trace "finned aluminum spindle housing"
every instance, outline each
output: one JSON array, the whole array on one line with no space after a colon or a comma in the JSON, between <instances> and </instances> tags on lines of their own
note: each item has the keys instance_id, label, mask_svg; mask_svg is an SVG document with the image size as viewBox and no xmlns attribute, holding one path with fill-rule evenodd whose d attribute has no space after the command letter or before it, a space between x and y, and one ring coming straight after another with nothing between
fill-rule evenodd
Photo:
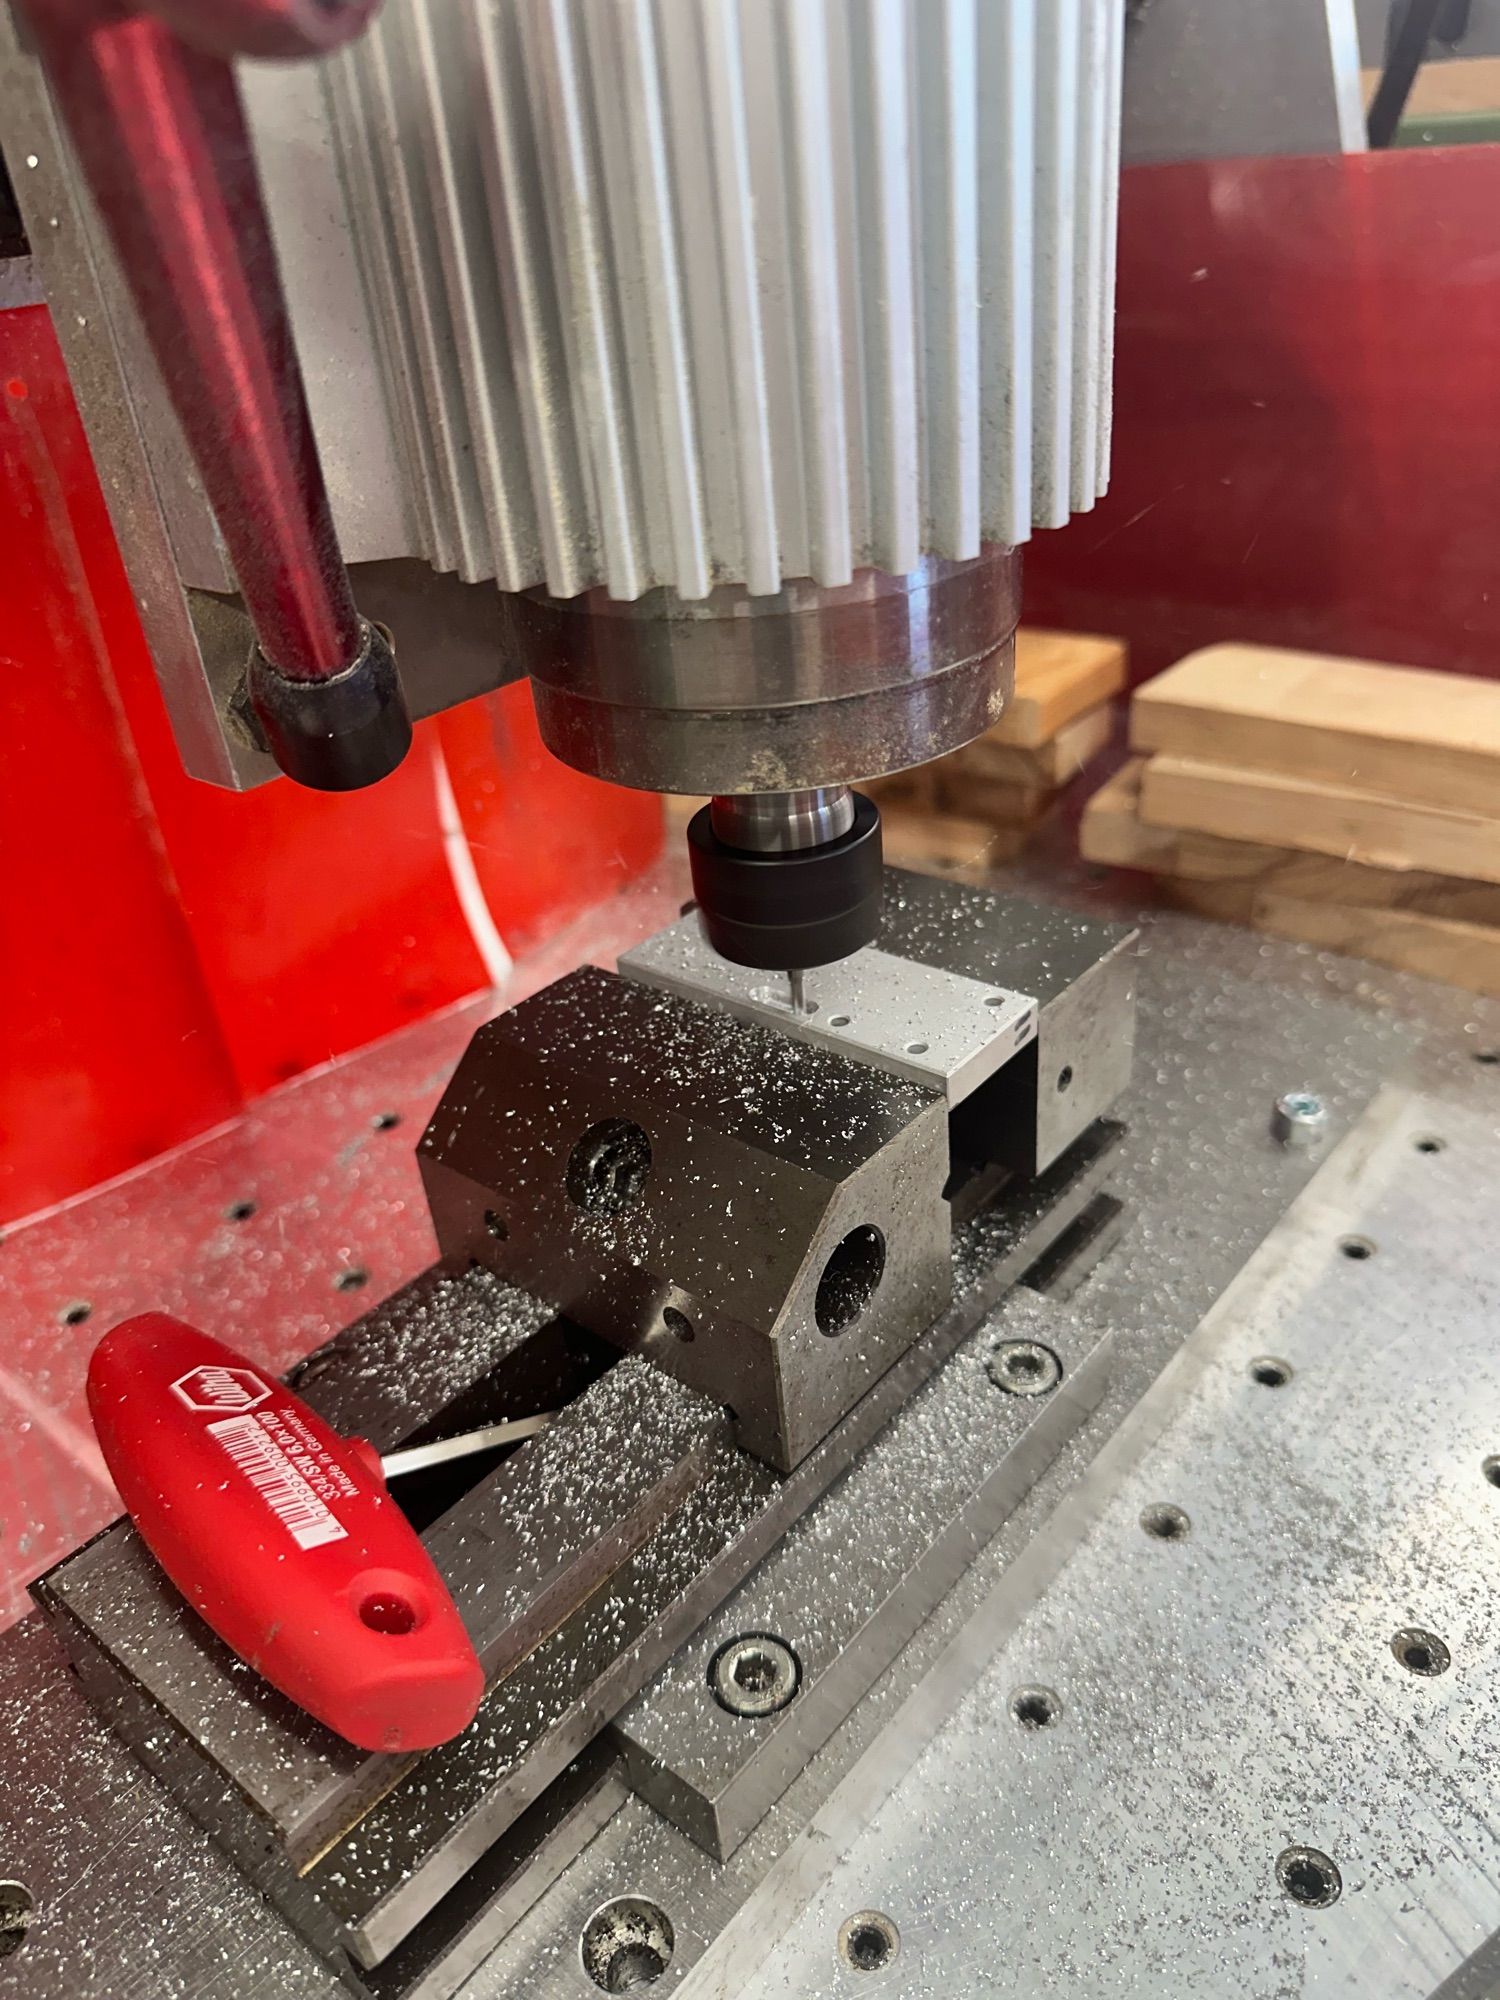
<instances>
[{"instance_id":1,"label":"finned aluminum spindle housing","mask_svg":"<svg viewBox=\"0 0 1500 2000\"><path fill-rule=\"evenodd\" d=\"M366 34L318 65L241 65L238 75L336 534L368 615L389 628L416 714L530 672L545 740L565 761L625 785L728 796L838 785L924 762L986 729L1006 701L1017 600L1016 548L1102 492L1107 459L1123 0L385 0ZM21 195L185 760L198 775L238 785L266 776L235 705L248 644L230 565L107 257L100 259L33 60L0 16L0 88L14 144L31 163Z\"/></svg>"},{"instance_id":2,"label":"finned aluminum spindle housing","mask_svg":"<svg viewBox=\"0 0 1500 2000\"><path fill-rule=\"evenodd\" d=\"M397 452L409 552L510 592L505 639L533 673L544 738L569 763L628 786L720 794L794 791L896 770L950 750L996 720L1008 692L1020 542L1093 503L1105 484L1122 7L1117 0L671 0L388 0L370 35L326 66L326 88Z\"/></svg>"}]
</instances>

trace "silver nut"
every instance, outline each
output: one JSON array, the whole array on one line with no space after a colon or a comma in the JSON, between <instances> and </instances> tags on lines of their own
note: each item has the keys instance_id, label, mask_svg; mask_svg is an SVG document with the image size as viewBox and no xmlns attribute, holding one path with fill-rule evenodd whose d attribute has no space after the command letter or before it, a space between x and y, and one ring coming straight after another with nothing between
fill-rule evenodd
<instances>
[{"instance_id":1,"label":"silver nut","mask_svg":"<svg viewBox=\"0 0 1500 2000\"><path fill-rule=\"evenodd\" d=\"M738 1636L719 1649L709 1667L709 1683L717 1702L732 1715L750 1718L770 1716L788 1705L798 1691L801 1668L797 1655L784 1641L772 1635L755 1633Z\"/></svg>"},{"instance_id":2,"label":"silver nut","mask_svg":"<svg viewBox=\"0 0 1500 2000\"><path fill-rule=\"evenodd\" d=\"M1282 1146L1292 1148L1304 1148L1317 1144L1326 1134L1328 1123L1327 1109L1321 1097L1310 1091L1294 1091L1279 1097L1272 1108L1271 1133Z\"/></svg>"},{"instance_id":3,"label":"silver nut","mask_svg":"<svg viewBox=\"0 0 1500 2000\"><path fill-rule=\"evenodd\" d=\"M1042 1396L1055 1388L1062 1378L1062 1365L1056 1354L1042 1344L1027 1340L1015 1340L1002 1343L995 1348L987 1363L987 1374L994 1385L1008 1393L1027 1396Z\"/></svg>"}]
</instances>

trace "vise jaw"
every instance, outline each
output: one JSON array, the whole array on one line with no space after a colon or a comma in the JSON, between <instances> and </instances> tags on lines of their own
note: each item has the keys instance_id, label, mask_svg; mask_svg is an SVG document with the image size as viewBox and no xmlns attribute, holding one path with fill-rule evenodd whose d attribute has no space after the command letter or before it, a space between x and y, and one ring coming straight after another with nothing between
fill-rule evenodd
<instances>
[{"instance_id":1,"label":"vise jaw","mask_svg":"<svg viewBox=\"0 0 1500 2000\"><path fill-rule=\"evenodd\" d=\"M952 1288L947 1176L947 1109L942 1093L717 1009L584 967L478 1030L418 1147L424 1183L444 1258L482 1264L606 1339L643 1357L734 1410L740 1442L777 1468L790 1471L949 1304Z\"/></svg>"}]
</instances>

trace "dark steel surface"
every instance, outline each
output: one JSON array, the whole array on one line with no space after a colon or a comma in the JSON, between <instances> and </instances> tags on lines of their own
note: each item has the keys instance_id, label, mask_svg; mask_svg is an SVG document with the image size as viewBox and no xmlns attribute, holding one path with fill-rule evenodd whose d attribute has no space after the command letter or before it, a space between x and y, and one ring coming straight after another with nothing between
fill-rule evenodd
<instances>
[{"instance_id":1,"label":"dark steel surface","mask_svg":"<svg viewBox=\"0 0 1500 2000\"><path fill-rule=\"evenodd\" d=\"M429 1550L460 1605L491 1685L506 1677L619 1572L687 1501L719 1458L728 1427L721 1406L684 1390L665 1395L655 1370L627 1356L565 1408L546 1432L510 1458L431 1532Z\"/></svg>"},{"instance_id":2,"label":"dark steel surface","mask_svg":"<svg viewBox=\"0 0 1500 2000\"><path fill-rule=\"evenodd\" d=\"M953 1247L956 1302L865 1395L838 1427L785 1479L730 1446L697 1495L588 1608L487 1699L470 1734L424 1759L406 1782L377 1805L306 1877L325 1903L342 1914L363 1960L388 1951L625 1703L663 1664L926 1382L936 1374L1043 1249L1096 1196L1121 1132L1105 1124L1080 1144L1059 1168L964 1231Z\"/></svg>"},{"instance_id":3,"label":"dark steel surface","mask_svg":"<svg viewBox=\"0 0 1500 2000\"><path fill-rule=\"evenodd\" d=\"M383 2000L447 2000L618 1807L626 1792L609 1745L593 1744L560 1774L541 1799L482 1854L462 1880L377 1969L355 1965L335 1916L284 1868L276 1882L280 1907L295 1919L270 1918L265 1841L251 1820L203 1838L224 1778L208 1760L184 1758L174 1767L169 1790L125 1746L161 1726L143 1690L95 1649L83 1652L81 1670L69 1673L39 1614L0 1637L0 1695L13 1715L36 1713L27 1747L41 1769L67 1745L70 1769L47 1787L46 1808L23 1784L21 1811L34 1813L25 1870L44 1918L20 1971L27 1993L51 2000L155 2000L177 1973L181 1948L202 1954L183 1990L188 2000L274 2000L349 1993ZM117 1942L124 1922L134 1943L120 1943L121 1962L82 1968L77 1931L88 1937L94 1912ZM104 1842L109 1866L97 1881L77 1872L78 1840ZM112 1870L131 1873L146 1894L122 1910ZM219 1936L200 1914L211 1906L225 1911L226 1930ZM80 1766L91 1782L74 1782Z\"/></svg>"},{"instance_id":4,"label":"dark steel surface","mask_svg":"<svg viewBox=\"0 0 1500 2000\"><path fill-rule=\"evenodd\" d=\"M709 1602L737 1575L746 1533L757 1525L773 1484L768 1470L727 1445L696 1492L656 1538L513 1674L489 1693L467 1735L427 1756L406 1781L380 1801L304 1877L309 1885L346 1927L351 1948L363 1964L378 1963L466 1874L471 1865L544 1794L562 1771L699 1623Z\"/></svg>"},{"instance_id":5,"label":"dark steel surface","mask_svg":"<svg viewBox=\"0 0 1500 2000\"><path fill-rule=\"evenodd\" d=\"M1138 932L1133 924L1105 921L1013 895L896 868L887 869L888 890L882 928L882 947L903 957L982 980L998 980L1003 970L1017 975L1005 982L1036 997L1043 1007L1069 990L1105 957L1132 944Z\"/></svg>"},{"instance_id":6,"label":"dark steel surface","mask_svg":"<svg viewBox=\"0 0 1500 2000\"><path fill-rule=\"evenodd\" d=\"M707 1851L723 1860L737 1848L880 1675L1094 1407L1108 1385L1113 1335L1054 1313L1021 1287L1001 1321L982 1327L892 1421L877 1451L863 1455L824 1502L797 1521L764 1564L723 1604L611 1727L633 1789ZM738 1634L771 1631L794 1650L800 1672L795 1698L764 1716L732 1713L721 1700L704 1700L705 1665ZM1027 1335L1052 1357L1057 1374L1039 1394L1008 1394L988 1369L1000 1330L1010 1343ZM856 1522L880 1523L874 1534L851 1534Z\"/></svg>"},{"instance_id":7,"label":"dark steel surface","mask_svg":"<svg viewBox=\"0 0 1500 2000\"><path fill-rule=\"evenodd\" d=\"M734 1408L741 1443L784 1469L796 1464L943 1308L949 1296L949 1217L940 1195L946 1171L946 1120L941 1096L764 1027L586 967L484 1026L473 1040L419 1147L440 1246L452 1261L477 1260L617 1345L639 1349L660 1368ZM878 1231L884 1260L864 1310L843 1326L824 1325L819 1284L853 1231ZM616 1131L644 1149L639 1180L617 1207L590 1207L574 1185L577 1162Z\"/></svg>"},{"instance_id":8,"label":"dark steel surface","mask_svg":"<svg viewBox=\"0 0 1500 2000\"><path fill-rule=\"evenodd\" d=\"M114 1588L140 1620L127 1674L75 1620L67 1632L88 1677L124 1729L222 1842L325 1951L345 1948L369 1965L396 1948L616 1712L949 1356L1038 1252L1072 1221L1096 1192L1118 1132L1101 1128L1059 1171L962 1232L953 1252L958 1301L867 1393L838 1428L784 1480L725 1442L688 1502L592 1600L488 1695L475 1725L463 1738L426 1758L372 1806L348 1835L298 1878L275 1849L264 1814L235 1804L229 1763L245 1783L254 1758L258 1795L277 1812L299 1794L322 1804L352 1777L353 1750L341 1777L333 1762L344 1747L302 1718L288 1718L242 1668L224 1667L220 1694L206 1701L202 1683L215 1680L212 1639L175 1604L127 1532L93 1580L101 1593ZM449 1283L479 1316L468 1333L444 1339L432 1317L431 1279L411 1287L392 1327L379 1307L333 1345L326 1369L301 1387L344 1427L356 1422L378 1444L390 1442L402 1398L416 1394L424 1360L443 1360L446 1407L455 1411L452 1370L480 1363L474 1341L504 1290L483 1270ZM163 1693L184 1715L197 1710L193 1728L174 1728L159 1702ZM76 1557L78 1587L107 1536ZM219 1743L222 1762L208 1759L199 1745L206 1733ZM180 1669L167 1691L159 1661ZM152 1703L136 1674L159 1686ZM664 1382L659 1398L688 1394Z\"/></svg>"},{"instance_id":9,"label":"dark steel surface","mask_svg":"<svg viewBox=\"0 0 1500 2000\"><path fill-rule=\"evenodd\" d=\"M268 1929L265 1899L94 1714L39 1614L0 1634L0 1698L10 1750L6 1782L0 1793L0 1844L6 1875L20 1876L33 1899L33 1919L20 1950L0 1963L0 1979L10 2000L183 2000L347 2000L347 1989L309 1946L279 1921Z\"/></svg>"},{"instance_id":10,"label":"dark steel surface","mask_svg":"<svg viewBox=\"0 0 1500 2000\"><path fill-rule=\"evenodd\" d=\"M361 1969L359 1979L376 2000L448 2000L619 1807L627 1792L613 1748L601 1739L586 1748L526 1813L476 1860L456 1886L379 1967Z\"/></svg>"}]
</instances>

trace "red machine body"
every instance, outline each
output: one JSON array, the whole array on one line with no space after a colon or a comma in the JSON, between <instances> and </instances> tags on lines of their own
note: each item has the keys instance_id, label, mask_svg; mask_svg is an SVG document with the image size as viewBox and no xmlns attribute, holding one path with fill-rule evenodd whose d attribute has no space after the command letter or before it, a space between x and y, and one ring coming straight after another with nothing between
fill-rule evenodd
<instances>
[{"instance_id":1,"label":"red machine body","mask_svg":"<svg viewBox=\"0 0 1500 2000\"><path fill-rule=\"evenodd\" d=\"M0 1228L83 1192L229 1119L277 1084L437 1013L492 983L452 873L455 851L468 858L503 944L518 960L640 875L662 847L661 804L572 771L545 753L524 682L417 725L414 748L393 776L365 791L331 797L278 781L240 795L194 781L183 769L46 309L0 310L0 588L7 610L3 651L8 730L0 750L0 856L8 888L0 907ZM459 824L446 824L445 786Z\"/></svg>"},{"instance_id":2,"label":"red machine body","mask_svg":"<svg viewBox=\"0 0 1500 2000\"><path fill-rule=\"evenodd\" d=\"M91 1359L87 1385L90 1411L108 1468L142 1537L184 1598L237 1654L274 1686L340 1735L370 1751L419 1752L457 1735L472 1719L484 1690L484 1673L452 1599L420 1540L386 1490L377 1453L363 1440L341 1438L295 1395L231 1348L167 1315L150 1313L124 1321L103 1338Z\"/></svg>"}]
</instances>

